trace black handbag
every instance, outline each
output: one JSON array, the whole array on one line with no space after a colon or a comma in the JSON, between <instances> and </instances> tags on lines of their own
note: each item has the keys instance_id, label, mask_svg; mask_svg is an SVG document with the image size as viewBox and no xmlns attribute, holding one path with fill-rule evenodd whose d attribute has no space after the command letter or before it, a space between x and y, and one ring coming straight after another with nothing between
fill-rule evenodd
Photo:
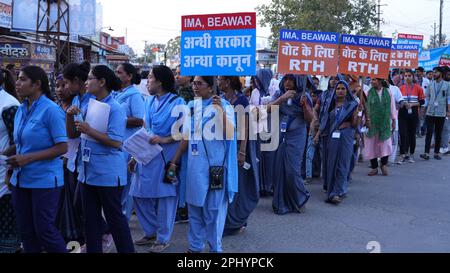
<instances>
[{"instance_id":1,"label":"black handbag","mask_svg":"<svg viewBox=\"0 0 450 273\"><path fill-rule=\"evenodd\" d=\"M209 168L209 189L212 190L220 190L224 188L225 180L225 176L226 170L225 165L225 161L227 157L228 150L227 150L225 144L225 155L221 166L211 166L207 149L203 139L202 137L202 140L205 150L208 162Z\"/></svg>"}]
</instances>

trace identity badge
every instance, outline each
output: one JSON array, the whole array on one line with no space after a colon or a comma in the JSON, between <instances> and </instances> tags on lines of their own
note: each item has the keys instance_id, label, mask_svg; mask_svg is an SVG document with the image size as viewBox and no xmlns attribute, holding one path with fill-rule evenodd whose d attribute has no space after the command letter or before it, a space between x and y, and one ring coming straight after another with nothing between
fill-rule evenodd
<instances>
[{"instance_id":1,"label":"identity badge","mask_svg":"<svg viewBox=\"0 0 450 273\"><path fill-rule=\"evenodd\" d=\"M282 122L281 125L281 132L283 132L283 133L287 131L287 123L286 122Z\"/></svg>"},{"instance_id":2,"label":"identity badge","mask_svg":"<svg viewBox=\"0 0 450 273\"><path fill-rule=\"evenodd\" d=\"M197 156L199 155L198 148L198 144L194 143L192 145L191 143L191 148L192 154L193 156Z\"/></svg>"},{"instance_id":3,"label":"identity badge","mask_svg":"<svg viewBox=\"0 0 450 273\"><path fill-rule=\"evenodd\" d=\"M86 147L84 149L83 147L82 157L82 161L85 162L89 162L90 160L91 153L91 149Z\"/></svg>"},{"instance_id":4,"label":"identity badge","mask_svg":"<svg viewBox=\"0 0 450 273\"><path fill-rule=\"evenodd\" d=\"M335 131L334 133L333 131L332 138L335 139L339 139L340 137L340 132L339 131Z\"/></svg>"}]
</instances>

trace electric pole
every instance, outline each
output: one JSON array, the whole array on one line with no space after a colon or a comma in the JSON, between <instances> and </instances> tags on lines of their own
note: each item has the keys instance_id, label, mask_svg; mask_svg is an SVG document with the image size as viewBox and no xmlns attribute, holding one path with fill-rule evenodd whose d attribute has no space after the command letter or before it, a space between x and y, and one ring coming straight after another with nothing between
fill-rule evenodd
<instances>
[{"instance_id":1,"label":"electric pole","mask_svg":"<svg viewBox=\"0 0 450 273\"><path fill-rule=\"evenodd\" d=\"M145 40L144 41L145 44L144 49L144 65L147 64L147 42L149 41Z\"/></svg>"},{"instance_id":2,"label":"electric pole","mask_svg":"<svg viewBox=\"0 0 450 273\"><path fill-rule=\"evenodd\" d=\"M444 1L442 0L440 0L440 15L439 32L439 47L441 47L443 42L442 39L442 28L443 12L443 7Z\"/></svg>"},{"instance_id":3,"label":"electric pole","mask_svg":"<svg viewBox=\"0 0 450 273\"><path fill-rule=\"evenodd\" d=\"M430 26L432 27L434 31L433 40L433 48L437 48L437 47L436 43L437 39L436 31L438 27L436 26L436 22L434 22L434 26Z\"/></svg>"},{"instance_id":4,"label":"electric pole","mask_svg":"<svg viewBox=\"0 0 450 273\"><path fill-rule=\"evenodd\" d=\"M381 7L383 6L387 6L387 4L383 4L382 6L381 1L382 0L378 0L378 3L376 7L377 9L377 29L378 33L380 33L381 21L382 23L383 19L381 19L382 12L381 11Z\"/></svg>"}]
</instances>

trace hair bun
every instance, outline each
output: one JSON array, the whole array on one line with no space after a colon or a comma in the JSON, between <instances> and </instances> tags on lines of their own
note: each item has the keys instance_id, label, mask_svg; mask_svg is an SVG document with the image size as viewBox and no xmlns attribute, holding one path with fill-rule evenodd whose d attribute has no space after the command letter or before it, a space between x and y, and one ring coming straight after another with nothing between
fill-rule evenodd
<instances>
[{"instance_id":1,"label":"hair bun","mask_svg":"<svg viewBox=\"0 0 450 273\"><path fill-rule=\"evenodd\" d=\"M89 62L87 61L82 61L84 62L80 63L79 68L85 72L88 72L89 73L91 66Z\"/></svg>"}]
</instances>

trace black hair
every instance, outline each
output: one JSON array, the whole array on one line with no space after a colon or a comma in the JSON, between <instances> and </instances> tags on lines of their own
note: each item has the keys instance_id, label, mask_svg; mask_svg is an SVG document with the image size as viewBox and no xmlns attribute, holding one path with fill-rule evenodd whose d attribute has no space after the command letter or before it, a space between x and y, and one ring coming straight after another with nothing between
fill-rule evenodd
<instances>
[{"instance_id":1,"label":"black hair","mask_svg":"<svg viewBox=\"0 0 450 273\"><path fill-rule=\"evenodd\" d=\"M433 73L433 72L434 71L430 70L426 72L426 74Z\"/></svg>"},{"instance_id":2,"label":"black hair","mask_svg":"<svg viewBox=\"0 0 450 273\"><path fill-rule=\"evenodd\" d=\"M6 69L9 70L11 70L15 68L15 65L13 64L8 64L7 66L6 64Z\"/></svg>"},{"instance_id":3,"label":"black hair","mask_svg":"<svg viewBox=\"0 0 450 273\"><path fill-rule=\"evenodd\" d=\"M406 73L410 73L412 75L412 79L413 83L416 83L414 75L415 75L413 70L411 69L405 69L405 73L404 71L405 75Z\"/></svg>"},{"instance_id":4,"label":"black hair","mask_svg":"<svg viewBox=\"0 0 450 273\"><path fill-rule=\"evenodd\" d=\"M0 74L0 89L3 84L4 86L5 91L16 98L17 98L17 95L15 89L15 81L12 72L6 69L1 69Z\"/></svg>"},{"instance_id":5,"label":"black hair","mask_svg":"<svg viewBox=\"0 0 450 273\"><path fill-rule=\"evenodd\" d=\"M121 88L121 82L120 80L110 68L104 65L97 65L92 69L92 73L98 80L105 79L106 89L110 92L114 90L120 90Z\"/></svg>"},{"instance_id":6,"label":"black hair","mask_svg":"<svg viewBox=\"0 0 450 273\"><path fill-rule=\"evenodd\" d=\"M63 77L71 81L72 81L76 78L77 78L83 82L87 81L88 76L90 69L90 63L86 61L85 61L80 64L76 63L71 63L65 66L62 71Z\"/></svg>"},{"instance_id":7,"label":"black hair","mask_svg":"<svg viewBox=\"0 0 450 273\"><path fill-rule=\"evenodd\" d=\"M137 73L137 70L135 66L129 63L122 63L121 65L124 70L127 74L132 76L131 83L132 84L134 84L139 85L141 81L141 75Z\"/></svg>"},{"instance_id":8,"label":"black hair","mask_svg":"<svg viewBox=\"0 0 450 273\"><path fill-rule=\"evenodd\" d=\"M315 76L311 78L313 79L311 80L316 80L320 82L319 78Z\"/></svg>"},{"instance_id":9,"label":"black hair","mask_svg":"<svg viewBox=\"0 0 450 273\"><path fill-rule=\"evenodd\" d=\"M419 67L416 69L416 73L417 71L424 72L425 72L425 69L423 67Z\"/></svg>"},{"instance_id":10,"label":"black hair","mask_svg":"<svg viewBox=\"0 0 450 273\"><path fill-rule=\"evenodd\" d=\"M395 85L393 81L391 73L389 73L388 78L388 83L391 85Z\"/></svg>"},{"instance_id":11,"label":"black hair","mask_svg":"<svg viewBox=\"0 0 450 273\"><path fill-rule=\"evenodd\" d=\"M149 70L144 70L146 71L142 71L141 74L141 81L143 79L147 79L150 72Z\"/></svg>"},{"instance_id":12,"label":"black hair","mask_svg":"<svg viewBox=\"0 0 450 273\"><path fill-rule=\"evenodd\" d=\"M230 86L233 90L237 91L241 91L242 89L242 84L239 77L237 76L224 76L223 78L230 81Z\"/></svg>"},{"instance_id":13,"label":"black hair","mask_svg":"<svg viewBox=\"0 0 450 273\"><path fill-rule=\"evenodd\" d=\"M49 99L53 100L53 96L51 94L48 77L46 73L41 67L35 66L27 66L21 70L31 81L33 83L37 83L35 82L40 81L40 87L42 91Z\"/></svg>"},{"instance_id":14,"label":"black hair","mask_svg":"<svg viewBox=\"0 0 450 273\"><path fill-rule=\"evenodd\" d=\"M162 88L165 92L170 92L175 93L175 78L173 73L171 69L168 67L164 65L155 65L152 69L152 73L157 81L161 82Z\"/></svg>"},{"instance_id":15,"label":"black hair","mask_svg":"<svg viewBox=\"0 0 450 273\"><path fill-rule=\"evenodd\" d=\"M379 82L380 81L383 88L388 88L389 90L389 83L388 81L384 79L378 78Z\"/></svg>"},{"instance_id":16,"label":"black hair","mask_svg":"<svg viewBox=\"0 0 450 273\"><path fill-rule=\"evenodd\" d=\"M213 87L214 85L214 76L198 76L200 77L207 83L209 87Z\"/></svg>"}]
</instances>

